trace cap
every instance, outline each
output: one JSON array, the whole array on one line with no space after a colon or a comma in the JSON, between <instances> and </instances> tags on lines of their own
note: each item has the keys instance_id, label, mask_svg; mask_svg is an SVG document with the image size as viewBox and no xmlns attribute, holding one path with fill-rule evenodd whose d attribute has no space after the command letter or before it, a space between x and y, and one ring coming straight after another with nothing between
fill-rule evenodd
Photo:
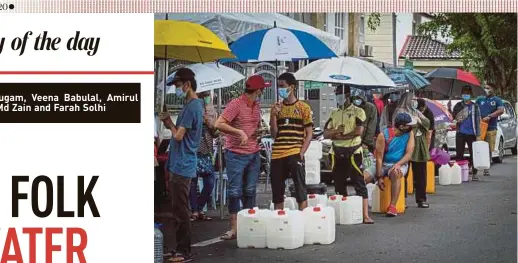
<instances>
[{"instance_id":1,"label":"cap","mask_svg":"<svg viewBox=\"0 0 518 263\"><path fill-rule=\"evenodd\" d=\"M410 126L414 125L417 123L415 119L410 116L411 115L405 112L401 112L397 114L395 118L394 123L396 127L401 125Z\"/></svg>"},{"instance_id":2,"label":"cap","mask_svg":"<svg viewBox=\"0 0 518 263\"><path fill-rule=\"evenodd\" d=\"M252 90L264 89L265 88L270 86L270 84L265 82L263 77L259 75L253 75L249 77L246 82L246 88Z\"/></svg>"},{"instance_id":3,"label":"cap","mask_svg":"<svg viewBox=\"0 0 518 263\"><path fill-rule=\"evenodd\" d=\"M177 70L173 78L168 81L167 81L166 85L169 86L170 86L176 82L180 81L193 80L195 79L195 74L191 69L187 68L181 68Z\"/></svg>"}]
</instances>

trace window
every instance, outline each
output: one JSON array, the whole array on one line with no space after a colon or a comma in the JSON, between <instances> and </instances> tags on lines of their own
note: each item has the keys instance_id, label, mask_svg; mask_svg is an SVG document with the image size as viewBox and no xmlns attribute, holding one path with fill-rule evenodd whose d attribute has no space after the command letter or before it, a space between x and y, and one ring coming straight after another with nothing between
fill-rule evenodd
<instances>
[{"instance_id":1,"label":"window","mask_svg":"<svg viewBox=\"0 0 518 263\"><path fill-rule=\"evenodd\" d=\"M344 23L345 21L344 16L345 18L344 13L335 13L335 26L334 28L335 32L335 36L339 37L342 39L344 39L344 30L345 32Z\"/></svg>"},{"instance_id":2,"label":"window","mask_svg":"<svg viewBox=\"0 0 518 263\"><path fill-rule=\"evenodd\" d=\"M362 14L360 17L359 33L360 43L364 43L365 30L365 26L366 22L365 19L365 15Z\"/></svg>"},{"instance_id":3,"label":"window","mask_svg":"<svg viewBox=\"0 0 518 263\"><path fill-rule=\"evenodd\" d=\"M505 109L504 113L508 114L511 118L514 118L515 116L514 111L510 103L504 103Z\"/></svg>"}]
</instances>

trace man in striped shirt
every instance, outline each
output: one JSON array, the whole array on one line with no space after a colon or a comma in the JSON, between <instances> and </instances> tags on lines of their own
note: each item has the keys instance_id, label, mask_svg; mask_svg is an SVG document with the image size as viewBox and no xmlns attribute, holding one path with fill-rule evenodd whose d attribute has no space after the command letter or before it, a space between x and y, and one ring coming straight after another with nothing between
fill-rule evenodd
<instances>
[{"instance_id":1,"label":"man in striped shirt","mask_svg":"<svg viewBox=\"0 0 518 263\"><path fill-rule=\"evenodd\" d=\"M255 75L248 78L245 85L246 86L244 94L228 103L223 113L218 119L215 124L216 128L225 134L225 155L228 180L228 189L231 230L223 234L221 238L225 240L235 239L237 231L237 213L240 209L240 202L242 199L243 209L251 209L255 206L256 186L260 172L260 160L257 133L261 123L260 108L260 97L266 85L264 79L259 75Z\"/></svg>"},{"instance_id":2,"label":"man in striped shirt","mask_svg":"<svg viewBox=\"0 0 518 263\"><path fill-rule=\"evenodd\" d=\"M274 104L271 111L270 123L271 133L275 140L273 146L271 168L272 197L275 209L283 209L285 186L285 182L289 175L293 179L296 195L295 197L299 205L299 209L302 210L307 207L307 191L305 181L304 155L310 144L312 137L312 127L313 125L310 106L304 102L298 100L295 94L297 85L295 77L290 73L283 73L278 78L278 88L279 96L284 102Z\"/></svg>"}]
</instances>

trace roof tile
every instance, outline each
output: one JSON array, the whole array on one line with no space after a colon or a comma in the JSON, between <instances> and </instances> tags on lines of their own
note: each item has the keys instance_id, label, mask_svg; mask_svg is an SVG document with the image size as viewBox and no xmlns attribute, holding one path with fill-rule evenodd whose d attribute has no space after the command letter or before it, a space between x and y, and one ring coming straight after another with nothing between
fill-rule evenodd
<instances>
[{"instance_id":1,"label":"roof tile","mask_svg":"<svg viewBox=\"0 0 518 263\"><path fill-rule=\"evenodd\" d=\"M461 53L457 51L450 53L447 52L447 44L443 43L439 41L426 36L407 36L407 39L400 53L400 58L404 58L408 55L410 59L461 59Z\"/></svg>"}]
</instances>

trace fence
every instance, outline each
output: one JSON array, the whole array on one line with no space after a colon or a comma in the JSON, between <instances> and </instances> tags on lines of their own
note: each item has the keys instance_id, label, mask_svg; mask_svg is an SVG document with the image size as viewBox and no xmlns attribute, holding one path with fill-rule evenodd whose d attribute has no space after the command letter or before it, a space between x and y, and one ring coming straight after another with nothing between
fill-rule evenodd
<instances>
[{"instance_id":1,"label":"fence","mask_svg":"<svg viewBox=\"0 0 518 263\"><path fill-rule=\"evenodd\" d=\"M227 63L222 63L222 64L235 70L244 75L245 79L240 81L229 87L223 88L221 93L222 95L222 105L223 107L233 99L241 95L245 87L245 81L248 76L255 74L261 75L265 80L265 82L270 83L272 87L266 88L261 99L261 105L264 107L268 107L273 103L275 95L274 91L275 87L276 79L275 65L273 64L264 62L255 64L253 63L246 63L246 64L235 62L231 62ZM183 105L183 100L179 98L174 94L166 94L165 103L169 109L175 111L181 109ZM169 70L168 75L169 75L180 68L194 63L190 62L177 60L169 61ZM217 105L217 92L215 92L213 98L213 103ZM283 71L285 67L279 67L279 72Z\"/></svg>"}]
</instances>

